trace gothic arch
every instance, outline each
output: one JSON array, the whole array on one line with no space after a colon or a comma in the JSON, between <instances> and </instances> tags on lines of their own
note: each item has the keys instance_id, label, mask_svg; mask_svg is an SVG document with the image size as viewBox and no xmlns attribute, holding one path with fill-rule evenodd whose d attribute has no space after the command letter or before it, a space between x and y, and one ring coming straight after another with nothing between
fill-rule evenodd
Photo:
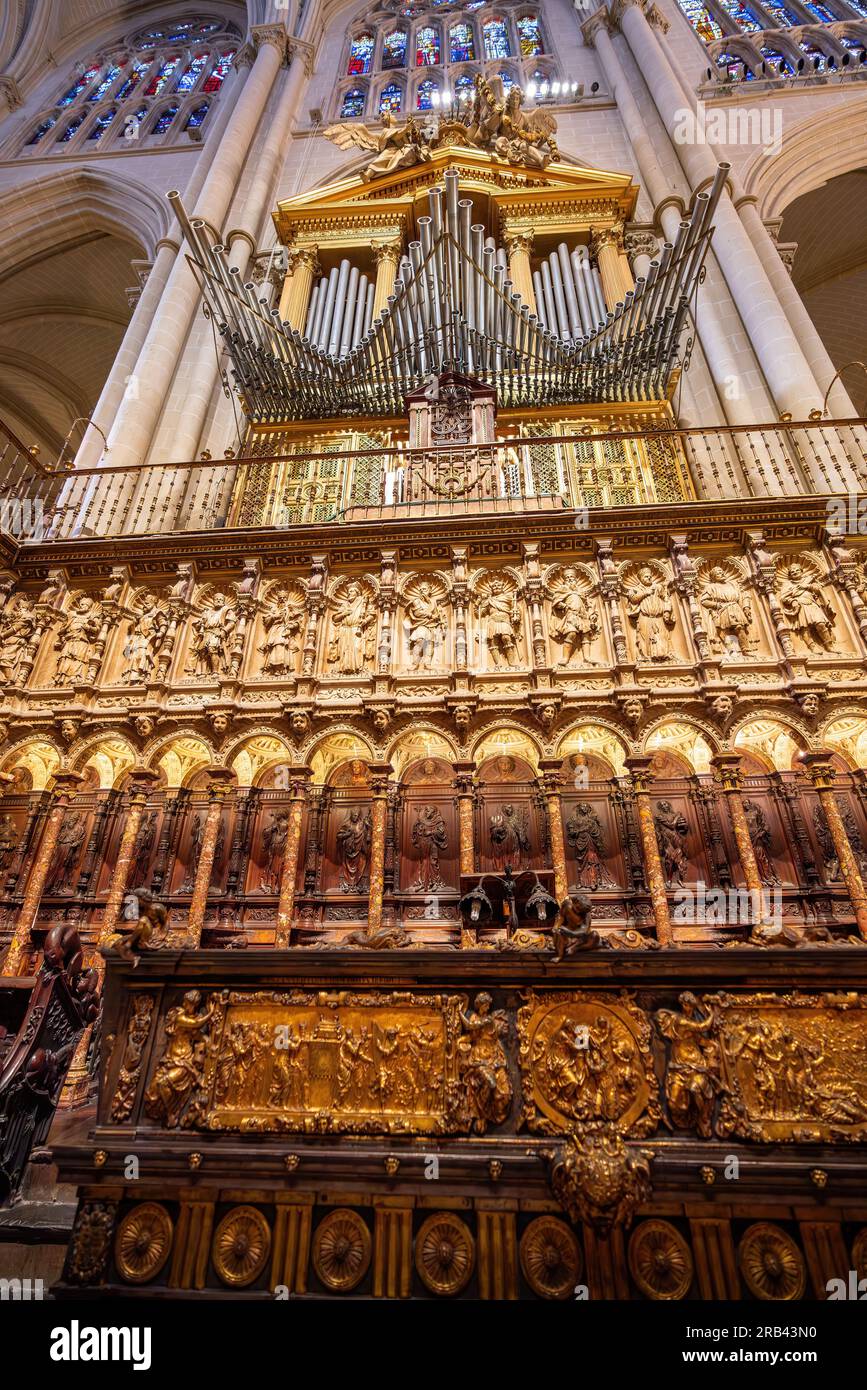
<instances>
[{"instance_id":1,"label":"gothic arch","mask_svg":"<svg viewBox=\"0 0 867 1390\"><path fill-rule=\"evenodd\" d=\"M864 166L867 146L867 98L860 101L851 100L822 113L817 113L786 131L780 152L769 156L762 150L758 151L746 167L743 179L745 193L756 198L759 212L765 221L781 217L786 208L798 197L826 184L830 179Z\"/></svg>"},{"instance_id":2,"label":"gothic arch","mask_svg":"<svg viewBox=\"0 0 867 1390\"><path fill-rule=\"evenodd\" d=\"M710 773L710 758L718 749L718 740L708 726L691 719L680 719L664 716L652 724L645 732L643 742L643 752L650 756L662 752L671 752L690 766L697 775Z\"/></svg>"},{"instance_id":3,"label":"gothic arch","mask_svg":"<svg viewBox=\"0 0 867 1390\"><path fill-rule=\"evenodd\" d=\"M44 790L55 773L63 764L63 757L57 748L47 740L30 738L23 741L14 747L6 756L3 763L3 770L10 773L19 767L25 767L32 777L32 788L35 792Z\"/></svg>"}]
</instances>

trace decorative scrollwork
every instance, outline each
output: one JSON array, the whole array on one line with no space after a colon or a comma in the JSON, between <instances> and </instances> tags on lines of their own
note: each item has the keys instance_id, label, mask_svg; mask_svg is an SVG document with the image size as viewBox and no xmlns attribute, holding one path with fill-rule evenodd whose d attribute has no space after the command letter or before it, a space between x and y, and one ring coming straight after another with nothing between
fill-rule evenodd
<instances>
[{"instance_id":1,"label":"decorative scrollwork","mask_svg":"<svg viewBox=\"0 0 867 1390\"><path fill-rule=\"evenodd\" d=\"M418 1274L427 1289L438 1295L451 1296L463 1291L471 1277L475 1263L475 1246L472 1235L464 1222L450 1212L437 1212L428 1217L419 1229L415 1244L415 1261Z\"/></svg>"},{"instance_id":2,"label":"decorative scrollwork","mask_svg":"<svg viewBox=\"0 0 867 1390\"><path fill-rule=\"evenodd\" d=\"M115 1242L115 1260L121 1278L128 1283L143 1284L155 1278L164 1267L172 1246L173 1224L166 1208L159 1203L147 1202L138 1205L128 1212L119 1225Z\"/></svg>"},{"instance_id":3,"label":"decorative scrollwork","mask_svg":"<svg viewBox=\"0 0 867 1390\"><path fill-rule=\"evenodd\" d=\"M312 1245L312 1261L317 1276L328 1289L341 1293L350 1292L361 1282L369 1267L371 1256L371 1239L368 1227L358 1214L347 1208L338 1208L325 1217L316 1230Z\"/></svg>"},{"instance_id":4,"label":"decorative scrollwork","mask_svg":"<svg viewBox=\"0 0 867 1390\"><path fill-rule=\"evenodd\" d=\"M271 1235L267 1220L257 1208L244 1205L233 1208L222 1220L218 1226L213 1239L212 1258L215 1271L222 1282L235 1288L247 1287L259 1277L267 1260L271 1245Z\"/></svg>"},{"instance_id":5,"label":"decorative scrollwork","mask_svg":"<svg viewBox=\"0 0 867 1390\"><path fill-rule=\"evenodd\" d=\"M651 1300L668 1301L680 1300L686 1297L692 1284L694 1269L691 1251L686 1241L670 1222L655 1219L642 1222L630 1239L628 1257L632 1277L641 1292Z\"/></svg>"},{"instance_id":6,"label":"decorative scrollwork","mask_svg":"<svg viewBox=\"0 0 867 1390\"><path fill-rule=\"evenodd\" d=\"M803 1297L806 1281L806 1270L803 1256L794 1241L779 1227L771 1223L759 1222L748 1228L738 1246L738 1265L749 1290L757 1299L765 1301L796 1301Z\"/></svg>"},{"instance_id":7,"label":"decorative scrollwork","mask_svg":"<svg viewBox=\"0 0 867 1390\"><path fill-rule=\"evenodd\" d=\"M548 1215L535 1218L525 1230L520 1243L520 1260L524 1277L535 1294L545 1299L562 1300L571 1297L576 1283L580 1277L582 1266L580 1247L572 1230L561 1220Z\"/></svg>"}]
</instances>

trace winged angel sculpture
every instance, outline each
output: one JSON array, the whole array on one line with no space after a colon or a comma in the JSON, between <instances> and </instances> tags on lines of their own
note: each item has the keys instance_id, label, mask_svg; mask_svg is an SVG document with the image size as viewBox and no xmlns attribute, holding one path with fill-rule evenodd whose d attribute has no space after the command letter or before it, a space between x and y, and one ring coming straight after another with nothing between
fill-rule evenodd
<instances>
[{"instance_id":1,"label":"winged angel sculpture","mask_svg":"<svg viewBox=\"0 0 867 1390\"><path fill-rule=\"evenodd\" d=\"M354 148L373 153L375 157L361 170L361 177L366 181L430 160L430 136L411 115L404 125L398 125L391 113L385 112L382 117L383 128L380 133L371 132L366 126L347 122L332 124L323 133L342 150Z\"/></svg>"}]
</instances>

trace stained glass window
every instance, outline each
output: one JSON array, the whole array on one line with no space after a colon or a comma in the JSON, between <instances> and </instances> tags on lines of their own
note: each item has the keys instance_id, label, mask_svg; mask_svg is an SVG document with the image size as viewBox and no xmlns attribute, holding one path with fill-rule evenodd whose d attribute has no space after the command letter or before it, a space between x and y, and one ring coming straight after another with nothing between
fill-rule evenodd
<instances>
[{"instance_id":1,"label":"stained glass window","mask_svg":"<svg viewBox=\"0 0 867 1390\"><path fill-rule=\"evenodd\" d=\"M450 51L451 62L473 61L475 57L473 28L469 23L459 23L452 26L449 31Z\"/></svg>"},{"instance_id":2,"label":"stained glass window","mask_svg":"<svg viewBox=\"0 0 867 1390\"><path fill-rule=\"evenodd\" d=\"M194 88L209 58L207 51L196 54L187 65L179 79L177 87L177 92L189 92Z\"/></svg>"},{"instance_id":3,"label":"stained glass window","mask_svg":"<svg viewBox=\"0 0 867 1390\"><path fill-rule=\"evenodd\" d=\"M164 31L150 31L139 38L137 46L143 49L152 48L165 39L165 35Z\"/></svg>"},{"instance_id":4,"label":"stained glass window","mask_svg":"<svg viewBox=\"0 0 867 1390\"><path fill-rule=\"evenodd\" d=\"M480 8L485 4L488 3L488 0L471 0L471 2L463 7L470 12L474 11Z\"/></svg>"},{"instance_id":5,"label":"stained glass window","mask_svg":"<svg viewBox=\"0 0 867 1390\"><path fill-rule=\"evenodd\" d=\"M764 26L740 0L719 0L720 4L744 32L759 32Z\"/></svg>"},{"instance_id":6,"label":"stained glass window","mask_svg":"<svg viewBox=\"0 0 867 1390\"><path fill-rule=\"evenodd\" d=\"M810 3L805 3L805 8L817 18L821 22L836 22L838 17L834 15L826 8L822 5L810 0ZM854 8L864 14L867 14L867 7L854 4ZM794 21L797 23L801 21Z\"/></svg>"},{"instance_id":7,"label":"stained glass window","mask_svg":"<svg viewBox=\"0 0 867 1390\"><path fill-rule=\"evenodd\" d=\"M439 63L441 55L439 34L437 29L432 26L425 26L418 31L416 43L416 66L434 65Z\"/></svg>"},{"instance_id":8,"label":"stained glass window","mask_svg":"<svg viewBox=\"0 0 867 1390\"><path fill-rule=\"evenodd\" d=\"M381 91L379 102L379 114L389 113L396 114L402 110L402 89L398 83L390 83Z\"/></svg>"},{"instance_id":9,"label":"stained glass window","mask_svg":"<svg viewBox=\"0 0 867 1390\"><path fill-rule=\"evenodd\" d=\"M800 49L810 58L810 67L814 66L813 59L819 59L819 67L825 66L827 55L822 50L807 40L801 40L799 44Z\"/></svg>"},{"instance_id":10,"label":"stained glass window","mask_svg":"<svg viewBox=\"0 0 867 1390\"><path fill-rule=\"evenodd\" d=\"M508 33L506 22L500 18L494 18L483 24L483 31L485 55L487 60L494 61L510 57L511 55Z\"/></svg>"},{"instance_id":11,"label":"stained glass window","mask_svg":"<svg viewBox=\"0 0 867 1390\"><path fill-rule=\"evenodd\" d=\"M87 98L88 102L97 102L108 90L119 75L125 65L126 59L123 64L112 65L108 70L104 78Z\"/></svg>"},{"instance_id":12,"label":"stained glass window","mask_svg":"<svg viewBox=\"0 0 867 1390\"><path fill-rule=\"evenodd\" d=\"M534 15L527 15L517 19L517 26L521 57L535 57L544 52L538 17Z\"/></svg>"},{"instance_id":13,"label":"stained glass window","mask_svg":"<svg viewBox=\"0 0 867 1390\"><path fill-rule=\"evenodd\" d=\"M867 17L867 4L862 0L848 0L851 7L860 15ZM818 8L823 8L808 3L805 7L815 13Z\"/></svg>"},{"instance_id":14,"label":"stained glass window","mask_svg":"<svg viewBox=\"0 0 867 1390\"><path fill-rule=\"evenodd\" d=\"M164 133L171 124L178 110L178 103L173 103L162 112L152 128L150 134L157 135Z\"/></svg>"},{"instance_id":15,"label":"stained glass window","mask_svg":"<svg viewBox=\"0 0 867 1390\"><path fill-rule=\"evenodd\" d=\"M718 68L729 73L732 77L737 78L751 79L753 74L745 65L743 58L736 54L722 52L716 55L715 61Z\"/></svg>"},{"instance_id":16,"label":"stained glass window","mask_svg":"<svg viewBox=\"0 0 867 1390\"><path fill-rule=\"evenodd\" d=\"M438 105L438 90L437 85L433 79L425 79L419 85L417 96L417 109L422 111L431 110L434 105L434 97L436 93Z\"/></svg>"},{"instance_id":17,"label":"stained glass window","mask_svg":"<svg viewBox=\"0 0 867 1390\"><path fill-rule=\"evenodd\" d=\"M184 127L184 130L195 129L201 126L204 121L209 109L209 102L204 102L195 108L191 113Z\"/></svg>"},{"instance_id":18,"label":"stained glass window","mask_svg":"<svg viewBox=\"0 0 867 1390\"><path fill-rule=\"evenodd\" d=\"M85 119L86 113L83 112L72 119L66 127L62 134L59 138L58 143L65 143L70 140L80 127Z\"/></svg>"},{"instance_id":19,"label":"stained glass window","mask_svg":"<svg viewBox=\"0 0 867 1390\"><path fill-rule=\"evenodd\" d=\"M680 7L688 20L700 38L707 43L723 37L721 28L715 19L700 0L678 0Z\"/></svg>"},{"instance_id":20,"label":"stained glass window","mask_svg":"<svg viewBox=\"0 0 867 1390\"><path fill-rule=\"evenodd\" d=\"M509 92L515 85L514 79L511 73L506 70L501 70L498 74L503 86L504 94L507 96Z\"/></svg>"},{"instance_id":21,"label":"stained glass window","mask_svg":"<svg viewBox=\"0 0 867 1390\"><path fill-rule=\"evenodd\" d=\"M142 79L149 69L150 65L150 61L140 61L135 63L131 71L123 83L116 95L118 100L122 100L131 93L138 83Z\"/></svg>"},{"instance_id":22,"label":"stained glass window","mask_svg":"<svg viewBox=\"0 0 867 1390\"><path fill-rule=\"evenodd\" d=\"M778 23L780 27L786 27L799 25L803 22L797 17L783 4L777 3L773 0L763 0L763 8L767 10Z\"/></svg>"},{"instance_id":23,"label":"stained glass window","mask_svg":"<svg viewBox=\"0 0 867 1390\"><path fill-rule=\"evenodd\" d=\"M96 77L100 70L100 64L94 64L82 74L69 90L61 98L58 104L64 106L71 104L90 84Z\"/></svg>"},{"instance_id":24,"label":"stained glass window","mask_svg":"<svg viewBox=\"0 0 867 1390\"><path fill-rule=\"evenodd\" d=\"M383 67L387 69L402 68L406 64L407 33L403 30L394 30L385 36L383 43Z\"/></svg>"},{"instance_id":25,"label":"stained glass window","mask_svg":"<svg viewBox=\"0 0 867 1390\"><path fill-rule=\"evenodd\" d=\"M361 89L355 88L345 94L341 108L341 117L345 119L355 118L363 114L365 103L365 92Z\"/></svg>"},{"instance_id":26,"label":"stained glass window","mask_svg":"<svg viewBox=\"0 0 867 1390\"><path fill-rule=\"evenodd\" d=\"M768 47L763 46L761 51L765 62L779 68L781 71L793 74L793 69L792 65L786 57L778 50Z\"/></svg>"},{"instance_id":27,"label":"stained glass window","mask_svg":"<svg viewBox=\"0 0 867 1390\"><path fill-rule=\"evenodd\" d=\"M466 99L466 95L472 95L474 91L474 79L468 74L464 74L455 82L455 92L457 97L461 100Z\"/></svg>"},{"instance_id":28,"label":"stained glass window","mask_svg":"<svg viewBox=\"0 0 867 1390\"><path fill-rule=\"evenodd\" d=\"M162 63L145 90L144 95L149 97L160 94L181 61L180 56L174 56Z\"/></svg>"},{"instance_id":29,"label":"stained glass window","mask_svg":"<svg viewBox=\"0 0 867 1390\"><path fill-rule=\"evenodd\" d=\"M89 141L94 141L99 139L111 123L116 115L116 109L112 109L98 115L87 137Z\"/></svg>"},{"instance_id":30,"label":"stained glass window","mask_svg":"<svg viewBox=\"0 0 867 1390\"><path fill-rule=\"evenodd\" d=\"M351 40L348 70L348 75L363 75L370 73L375 41L373 34L366 32Z\"/></svg>"},{"instance_id":31,"label":"stained glass window","mask_svg":"<svg viewBox=\"0 0 867 1390\"><path fill-rule=\"evenodd\" d=\"M230 69L236 50L233 49L222 54L214 65L202 88L203 93L211 93L218 90L221 86Z\"/></svg>"},{"instance_id":32,"label":"stained glass window","mask_svg":"<svg viewBox=\"0 0 867 1390\"><path fill-rule=\"evenodd\" d=\"M51 115L37 126L27 143L29 145L34 145L38 143L49 130L53 128L57 119L56 115Z\"/></svg>"}]
</instances>

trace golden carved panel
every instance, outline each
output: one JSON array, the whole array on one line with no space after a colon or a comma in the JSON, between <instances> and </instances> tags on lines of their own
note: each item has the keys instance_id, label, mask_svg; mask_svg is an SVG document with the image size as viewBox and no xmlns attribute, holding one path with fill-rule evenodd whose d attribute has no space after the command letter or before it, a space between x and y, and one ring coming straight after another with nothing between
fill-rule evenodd
<instances>
[{"instance_id":1,"label":"golden carved panel","mask_svg":"<svg viewBox=\"0 0 867 1390\"><path fill-rule=\"evenodd\" d=\"M642 1136L653 1132L660 1118L658 1084L652 1068L649 1019L624 995L605 996L589 993L539 993L531 992L518 1017L520 1060L524 1100L523 1119L531 1130L553 1134L596 1119L614 1123L625 1135Z\"/></svg>"}]
</instances>

